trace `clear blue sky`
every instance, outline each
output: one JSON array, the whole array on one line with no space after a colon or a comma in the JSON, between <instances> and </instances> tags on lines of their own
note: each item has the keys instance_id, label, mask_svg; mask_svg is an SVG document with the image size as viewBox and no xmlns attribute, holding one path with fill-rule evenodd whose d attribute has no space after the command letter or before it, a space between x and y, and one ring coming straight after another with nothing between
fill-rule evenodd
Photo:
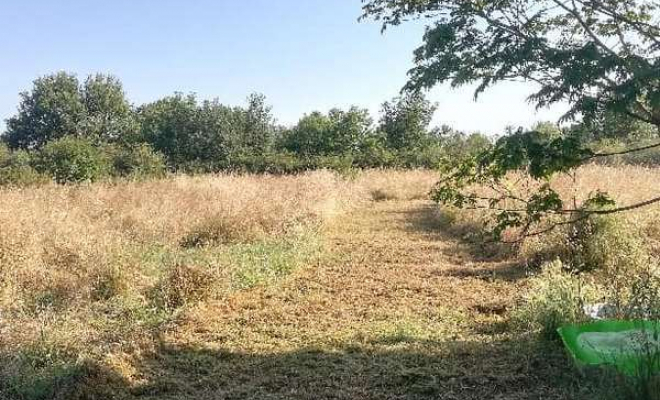
<instances>
[{"instance_id":1,"label":"clear blue sky","mask_svg":"<svg viewBox=\"0 0 660 400\"><path fill-rule=\"evenodd\" d=\"M84 0L3 1L0 7L4 31L0 38L0 117L3 121L15 112L20 91L29 89L35 77L61 70L76 73L81 77L94 72L110 73L120 78L131 101L138 105L178 91L195 92L202 98L218 98L225 103L240 104L250 92L262 92L267 96L279 121L286 124L294 123L302 113L357 104L376 112L382 102L396 95L405 82L406 72L412 65L412 50L421 43L423 26L413 24L389 30L383 36L376 22L357 22L361 5L360 0ZM435 122L448 124L463 130L499 133L508 125L529 125L535 121L556 119L560 110L537 113L523 101L531 88L521 84L502 86L488 93L475 104L470 88L453 91L445 87L435 88L428 97L441 104Z\"/></svg>"}]
</instances>

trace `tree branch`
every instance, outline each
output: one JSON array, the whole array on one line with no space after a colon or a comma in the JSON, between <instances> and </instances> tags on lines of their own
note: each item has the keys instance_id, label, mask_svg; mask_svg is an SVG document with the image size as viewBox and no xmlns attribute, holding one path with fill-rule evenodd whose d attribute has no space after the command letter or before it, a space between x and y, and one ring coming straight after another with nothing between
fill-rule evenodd
<instances>
[{"instance_id":1,"label":"tree branch","mask_svg":"<svg viewBox=\"0 0 660 400\"><path fill-rule=\"evenodd\" d=\"M629 154L637 152L643 151L660 147L660 143L656 143L651 145L630 149L620 151L616 152L602 153L597 153L585 159L585 161L596 158L601 158Z\"/></svg>"}]
</instances>

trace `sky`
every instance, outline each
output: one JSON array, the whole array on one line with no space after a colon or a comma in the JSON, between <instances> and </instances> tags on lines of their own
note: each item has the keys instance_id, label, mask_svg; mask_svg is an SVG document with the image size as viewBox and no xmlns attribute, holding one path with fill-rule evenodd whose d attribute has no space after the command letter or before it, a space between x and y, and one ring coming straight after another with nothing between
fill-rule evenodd
<instances>
[{"instance_id":1,"label":"sky","mask_svg":"<svg viewBox=\"0 0 660 400\"><path fill-rule=\"evenodd\" d=\"M4 130L4 121L16 112L20 92L30 89L34 78L59 71L75 73L82 79L89 74L99 72L112 74L120 78L130 101L135 104L150 102L178 91L186 93L195 92L202 99L218 98L221 102L234 105L243 104L249 93L258 92L265 94L279 123L290 125L305 113L337 107L344 108L355 105L367 108L376 116L381 104L397 95L406 81L406 73L412 66L412 51L422 42L423 24L413 23L390 29L381 35L379 23L371 21L357 22L361 9L360 0L76 0L32 0L0 1L3 33L0 37L0 130ZM428 99L440 103L434 124L446 124L463 131L501 134L507 126L529 126L538 121L556 121L563 111L561 107L538 112L524 100L535 88L529 84L501 84L485 93L475 103L471 87L454 90L440 85L429 92Z\"/></svg>"}]
</instances>

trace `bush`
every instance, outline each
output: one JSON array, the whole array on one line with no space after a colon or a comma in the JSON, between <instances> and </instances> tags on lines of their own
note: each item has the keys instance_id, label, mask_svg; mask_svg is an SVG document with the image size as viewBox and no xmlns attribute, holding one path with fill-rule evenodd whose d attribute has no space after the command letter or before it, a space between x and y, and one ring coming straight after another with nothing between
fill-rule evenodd
<instances>
[{"instance_id":1,"label":"bush","mask_svg":"<svg viewBox=\"0 0 660 400\"><path fill-rule=\"evenodd\" d=\"M521 306L514 314L514 319L525 328L539 331L544 338L552 339L557 337L557 329L563 325L585 321L584 305L597 299L599 292L595 285L586 282L584 278L568 271L562 262L558 260L545 265L539 275L531 279L529 290Z\"/></svg>"},{"instance_id":2,"label":"bush","mask_svg":"<svg viewBox=\"0 0 660 400\"><path fill-rule=\"evenodd\" d=\"M47 175L40 173L32 167L32 157L30 153L22 150L11 152L5 147L0 144L0 186L17 186L19 187L44 184L52 180Z\"/></svg>"},{"instance_id":3,"label":"bush","mask_svg":"<svg viewBox=\"0 0 660 400\"><path fill-rule=\"evenodd\" d=\"M116 151L113 158L113 168L114 174L123 177L136 177L140 178L149 177L163 177L166 170L166 166L164 157L161 153L154 151L152 147L146 144L142 144L134 146L121 148Z\"/></svg>"},{"instance_id":4,"label":"bush","mask_svg":"<svg viewBox=\"0 0 660 400\"><path fill-rule=\"evenodd\" d=\"M557 229L551 234L528 238L520 249L521 254L527 261L529 265L538 266L546 262L559 258L576 272L624 273L626 269L633 271L648 264L649 256L649 251L639 231L635 229L633 225L627 222L623 215L607 215L605 216L592 216L573 225Z\"/></svg>"},{"instance_id":5,"label":"bush","mask_svg":"<svg viewBox=\"0 0 660 400\"><path fill-rule=\"evenodd\" d=\"M568 240L568 252L570 259L565 261L570 262L577 271L590 271L601 270L611 273L622 273L626 270L636 270L648 263L649 256L642 239L638 232L620 216L611 215L609 216L597 216L586 219L576 224L569 233Z\"/></svg>"},{"instance_id":6,"label":"bush","mask_svg":"<svg viewBox=\"0 0 660 400\"><path fill-rule=\"evenodd\" d=\"M46 144L40 153L37 168L41 172L50 174L58 183L96 181L108 174L110 170L110 160L107 152L95 145L89 140L72 137L68 136Z\"/></svg>"}]
</instances>

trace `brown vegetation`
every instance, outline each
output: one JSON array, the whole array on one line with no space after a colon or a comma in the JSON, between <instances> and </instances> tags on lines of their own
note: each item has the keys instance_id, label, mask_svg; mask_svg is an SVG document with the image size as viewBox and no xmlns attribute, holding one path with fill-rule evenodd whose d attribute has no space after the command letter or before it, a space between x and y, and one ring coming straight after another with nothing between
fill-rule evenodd
<instances>
[{"instance_id":1,"label":"brown vegetation","mask_svg":"<svg viewBox=\"0 0 660 400\"><path fill-rule=\"evenodd\" d=\"M438 176L432 172L367 171L347 178L323 171L292 177L218 175L201 177L176 177L159 181L0 190L0 383L0 395L16 399L160 398L402 398L585 398L590 386L576 385L569 364L560 349L547 347L508 322L528 286L527 271L516 252L493 249L469 239L478 234L477 213L464 214L441 209L424 199ZM578 187L598 187L612 191L624 203L650 194L660 175L656 170L589 167L578 171ZM656 209L625 215L652 239ZM551 241L550 237L525 245L538 250ZM568 190L570 181L557 181Z\"/></svg>"}]
</instances>

